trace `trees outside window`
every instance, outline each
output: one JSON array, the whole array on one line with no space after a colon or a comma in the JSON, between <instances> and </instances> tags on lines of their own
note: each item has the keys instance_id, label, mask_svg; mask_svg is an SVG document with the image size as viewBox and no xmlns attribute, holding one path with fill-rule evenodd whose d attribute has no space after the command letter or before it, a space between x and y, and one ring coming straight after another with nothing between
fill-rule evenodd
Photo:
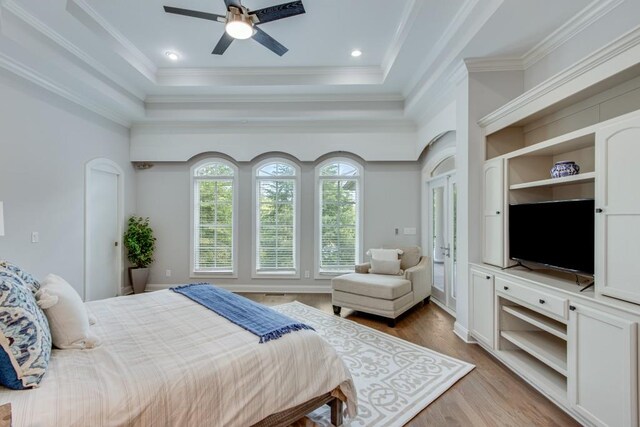
<instances>
[{"instance_id":1,"label":"trees outside window","mask_svg":"<svg viewBox=\"0 0 640 427\"><path fill-rule=\"evenodd\" d=\"M237 215L236 202L237 169L233 164L221 159L207 159L195 165L192 169L191 181L192 185L192 275L210 277L236 275L236 232L235 227Z\"/></svg>"},{"instance_id":2,"label":"trees outside window","mask_svg":"<svg viewBox=\"0 0 640 427\"><path fill-rule=\"evenodd\" d=\"M255 231L254 235L255 243L255 275L282 275L287 276L298 275L298 198L298 186L299 172L297 166L284 159L270 159L260 163L255 169Z\"/></svg>"},{"instance_id":3,"label":"trees outside window","mask_svg":"<svg viewBox=\"0 0 640 427\"><path fill-rule=\"evenodd\" d=\"M353 271L355 266L361 259L361 204L360 200L362 172L361 167L352 161L344 159L331 159L318 166L316 173L318 184L318 219L317 224L318 234L317 269L319 274L337 274Z\"/></svg>"}]
</instances>

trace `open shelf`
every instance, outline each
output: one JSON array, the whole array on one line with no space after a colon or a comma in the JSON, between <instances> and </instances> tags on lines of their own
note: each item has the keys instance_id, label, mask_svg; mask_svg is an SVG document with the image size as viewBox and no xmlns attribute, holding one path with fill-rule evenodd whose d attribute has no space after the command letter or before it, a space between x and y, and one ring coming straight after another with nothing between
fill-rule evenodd
<instances>
[{"instance_id":1,"label":"open shelf","mask_svg":"<svg viewBox=\"0 0 640 427\"><path fill-rule=\"evenodd\" d=\"M506 158L537 156L554 156L573 151L581 150L595 145L595 128L591 126L572 132L529 146L507 153Z\"/></svg>"},{"instance_id":2,"label":"open shelf","mask_svg":"<svg viewBox=\"0 0 640 427\"><path fill-rule=\"evenodd\" d=\"M558 400L563 401L567 401L567 378L557 372L525 352L521 350L503 350L498 353L507 364L511 365L526 378L534 382Z\"/></svg>"},{"instance_id":3,"label":"open shelf","mask_svg":"<svg viewBox=\"0 0 640 427\"><path fill-rule=\"evenodd\" d=\"M501 331L501 336L505 339L510 342L564 376L567 377L567 342L555 336L543 331Z\"/></svg>"},{"instance_id":4,"label":"open shelf","mask_svg":"<svg viewBox=\"0 0 640 427\"><path fill-rule=\"evenodd\" d=\"M521 306L514 306L502 305L502 310L532 325L557 337L565 341L567 340L566 325L565 325L539 313Z\"/></svg>"},{"instance_id":5,"label":"open shelf","mask_svg":"<svg viewBox=\"0 0 640 427\"><path fill-rule=\"evenodd\" d=\"M508 189L512 190L516 190L534 188L552 187L575 184L595 182L595 172L588 172L571 176L541 180L511 185Z\"/></svg>"}]
</instances>

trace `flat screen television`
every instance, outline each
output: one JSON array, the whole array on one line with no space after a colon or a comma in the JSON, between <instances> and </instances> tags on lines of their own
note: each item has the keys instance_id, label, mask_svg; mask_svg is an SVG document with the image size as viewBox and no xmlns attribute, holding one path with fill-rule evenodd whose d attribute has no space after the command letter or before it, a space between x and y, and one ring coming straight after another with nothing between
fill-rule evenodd
<instances>
[{"instance_id":1,"label":"flat screen television","mask_svg":"<svg viewBox=\"0 0 640 427\"><path fill-rule=\"evenodd\" d=\"M547 266L555 269L588 275L594 275L594 200L567 200L547 202L509 205L509 236L510 258L520 262L528 261Z\"/></svg>"}]
</instances>

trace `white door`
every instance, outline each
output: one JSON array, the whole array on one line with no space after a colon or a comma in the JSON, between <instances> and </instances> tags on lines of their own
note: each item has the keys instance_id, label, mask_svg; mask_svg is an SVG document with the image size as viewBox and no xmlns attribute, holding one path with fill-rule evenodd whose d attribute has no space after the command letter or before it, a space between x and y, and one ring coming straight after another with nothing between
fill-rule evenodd
<instances>
[{"instance_id":1,"label":"white door","mask_svg":"<svg viewBox=\"0 0 640 427\"><path fill-rule=\"evenodd\" d=\"M571 303L568 330L568 392L570 403L575 410L598 426L636 426L638 421L638 399L637 388L638 384L637 359L637 327L636 323L594 309Z\"/></svg>"},{"instance_id":2,"label":"white door","mask_svg":"<svg viewBox=\"0 0 640 427\"><path fill-rule=\"evenodd\" d=\"M640 256L640 193L637 188L640 181L640 169L637 164L640 157L640 116L608 127L596 133L596 169L597 173L596 186L596 261L595 284L599 293L640 304L640 270L636 267Z\"/></svg>"},{"instance_id":3,"label":"white door","mask_svg":"<svg viewBox=\"0 0 640 427\"><path fill-rule=\"evenodd\" d=\"M483 259L485 263L501 267L505 267L504 252L504 215L505 201L504 194L505 190L504 167L504 163L503 159L494 159L486 162L484 166L483 181L484 186L483 221L484 238Z\"/></svg>"},{"instance_id":4,"label":"white door","mask_svg":"<svg viewBox=\"0 0 640 427\"><path fill-rule=\"evenodd\" d=\"M428 182L427 188L428 194L428 241L426 246L432 261L432 296L452 310L456 310L456 284L455 267L457 246L455 240L457 236L456 220L457 206L457 188L454 174L433 179Z\"/></svg>"},{"instance_id":5,"label":"white door","mask_svg":"<svg viewBox=\"0 0 640 427\"><path fill-rule=\"evenodd\" d=\"M119 169L109 161L99 159L88 163L86 171L86 189L85 210L86 214L85 235L86 256L85 263L85 300L88 301L108 298L117 296L121 287L121 246L120 242L121 202L122 174Z\"/></svg>"}]
</instances>

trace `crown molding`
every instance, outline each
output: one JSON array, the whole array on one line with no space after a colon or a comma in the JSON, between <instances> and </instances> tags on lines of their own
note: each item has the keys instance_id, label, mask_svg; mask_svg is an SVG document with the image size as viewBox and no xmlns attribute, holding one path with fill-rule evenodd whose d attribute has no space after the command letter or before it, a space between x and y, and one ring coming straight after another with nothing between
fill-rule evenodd
<instances>
[{"instance_id":1,"label":"crown molding","mask_svg":"<svg viewBox=\"0 0 640 427\"><path fill-rule=\"evenodd\" d=\"M634 29L582 59L572 66L551 77L478 121L479 126L487 128L487 132L492 133L522 118L517 113L525 110L526 106L559 89L568 84L576 84L576 80L600 66L623 55L627 52L640 45L640 25ZM603 71L600 80L623 70L629 66L638 63L638 53L621 64ZM578 92L580 88L571 87L572 93ZM572 95L565 93L564 97Z\"/></svg>"},{"instance_id":2,"label":"crown molding","mask_svg":"<svg viewBox=\"0 0 640 427\"><path fill-rule=\"evenodd\" d=\"M463 60L469 72L485 72L508 71L524 71L524 65L521 57L499 57L497 58L471 58Z\"/></svg>"},{"instance_id":3,"label":"crown molding","mask_svg":"<svg viewBox=\"0 0 640 427\"><path fill-rule=\"evenodd\" d=\"M66 51L86 65L95 73L100 75L112 82L118 91L122 92L122 95L140 103L144 98L144 93L121 78L108 70L109 69L86 53L57 32L32 15L19 5L13 0L3 0L0 4L0 8L6 10L15 16L27 25Z\"/></svg>"},{"instance_id":4,"label":"crown molding","mask_svg":"<svg viewBox=\"0 0 640 427\"><path fill-rule=\"evenodd\" d=\"M384 81L383 71L378 67L288 67L280 68L276 67L208 68L160 68L156 74L156 80L159 85L172 86L231 85L247 86L265 85L381 85Z\"/></svg>"},{"instance_id":5,"label":"crown molding","mask_svg":"<svg viewBox=\"0 0 640 427\"><path fill-rule=\"evenodd\" d=\"M400 23L393 37L391 44L383 58L381 67L383 71L384 79L386 79L394 64L412 28L416 21L418 13L424 4L424 1L413 0L409 0L403 11Z\"/></svg>"},{"instance_id":6,"label":"crown molding","mask_svg":"<svg viewBox=\"0 0 640 427\"><path fill-rule=\"evenodd\" d=\"M400 94L337 94L323 95L319 94L305 95L297 95L189 95L185 96L175 95L153 95L147 96L145 103L150 104L194 103L192 104L207 103L299 103L303 102L326 103L357 102L404 102L404 97Z\"/></svg>"},{"instance_id":7,"label":"crown molding","mask_svg":"<svg viewBox=\"0 0 640 427\"><path fill-rule=\"evenodd\" d=\"M94 9L84 0L67 0L66 10L80 22L97 36L108 43L110 47L134 68L149 80L155 83L156 75L158 68L153 62L129 40Z\"/></svg>"},{"instance_id":8,"label":"crown molding","mask_svg":"<svg viewBox=\"0 0 640 427\"><path fill-rule=\"evenodd\" d=\"M528 69L543 58L550 54L560 46L566 43L576 35L620 5L625 0L594 0L576 15L544 39L523 55L521 59L524 69Z\"/></svg>"},{"instance_id":9,"label":"crown molding","mask_svg":"<svg viewBox=\"0 0 640 427\"><path fill-rule=\"evenodd\" d=\"M423 70L419 78L408 85L410 89L407 93L406 109L411 110L418 104L420 99L424 97L445 74L459 58L462 51L472 38L497 10L504 0L467 0L458 12L452 22L447 28L428 57L419 69Z\"/></svg>"},{"instance_id":10,"label":"crown molding","mask_svg":"<svg viewBox=\"0 0 640 427\"><path fill-rule=\"evenodd\" d=\"M49 79L33 69L0 52L0 67L40 87L101 116L115 123L126 127L130 127L131 123L127 118L111 110L104 108L88 98L77 93Z\"/></svg>"}]
</instances>

